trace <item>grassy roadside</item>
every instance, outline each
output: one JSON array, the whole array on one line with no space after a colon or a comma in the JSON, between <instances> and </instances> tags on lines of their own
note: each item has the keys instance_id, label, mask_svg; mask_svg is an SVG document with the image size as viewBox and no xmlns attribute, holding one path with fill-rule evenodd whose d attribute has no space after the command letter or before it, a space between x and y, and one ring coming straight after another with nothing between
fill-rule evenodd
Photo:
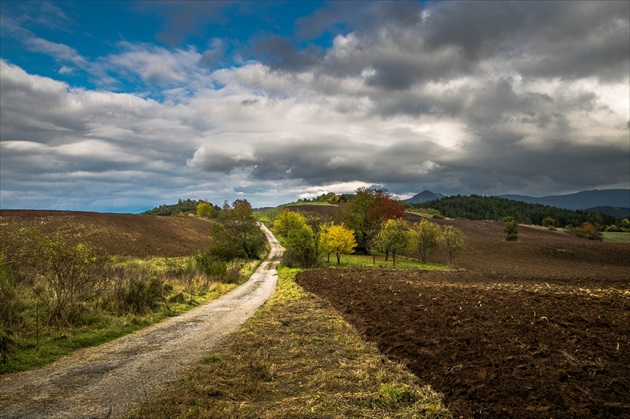
<instances>
[{"instance_id":1,"label":"grassy roadside","mask_svg":"<svg viewBox=\"0 0 630 419\"><path fill-rule=\"evenodd\" d=\"M139 312L119 313L103 310L93 310L82 315L82 321L75 325L68 325L53 327L46 325L40 317L38 303L34 296L29 294L23 300L24 308L22 314L27 320L30 328L14 335L15 341L5 363L0 362L0 374L10 373L43 367L78 349L102 344L134 332L160 322L169 317L176 316L220 297L226 294L248 279L262 261L256 260L241 263L240 278L236 283L227 283L211 281L199 276L181 276L181 272L190 261L190 257L167 258L161 257L137 258L128 258L115 257L113 261L114 265L140 272L145 278L158 277L163 278L169 289L155 306Z\"/></svg>"},{"instance_id":2,"label":"grassy roadside","mask_svg":"<svg viewBox=\"0 0 630 419\"><path fill-rule=\"evenodd\" d=\"M304 291L295 283L294 278L299 271L280 268L276 295L227 343L222 352L209 356L188 375L168 388L162 395L146 404L131 414L130 418L213 417L250 418L305 417L371 417L375 418L396 417L451 417L443 405L440 396L427 386L421 386L416 377L403 367L386 359L373 344L363 341L357 331L344 321L328 303Z\"/></svg>"}]
</instances>

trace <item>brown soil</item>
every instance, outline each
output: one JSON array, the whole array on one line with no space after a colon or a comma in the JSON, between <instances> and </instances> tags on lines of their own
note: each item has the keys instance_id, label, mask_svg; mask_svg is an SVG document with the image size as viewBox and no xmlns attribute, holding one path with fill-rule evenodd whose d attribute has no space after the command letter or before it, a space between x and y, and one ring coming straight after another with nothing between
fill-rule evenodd
<instances>
[{"instance_id":1,"label":"brown soil","mask_svg":"<svg viewBox=\"0 0 630 419\"><path fill-rule=\"evenodd\" d=\"M327 270L308 271L298 276L298 283L309 291L326 298L385 353L407 365L416 375L442 393L455 416L474 417L630 417L630 245L588 241L541 229L520 227L520 242L505 242L501 223L452 220L437 220L441 224L454 224L467 235L467 250L456 259L459 271L408 271L379 269ZM433 261L443 262L446 255L436 254Z\"/></svg>"},{"instance_id":2,"label":"brown soil","mask_svg":"<svg viewBox=\"0 0 630 419\"><path fill-rule=\"evenodd\" d=\"M210 242L208 221L193 217L164 217L143 215L81 212L28 210L0 210L0 247L10 244L11 236L24 227L36 228L46 235L60 230L70 244L87 243L112 255L143 257L150 256L173 257L190 255L203 248L208 246Z\"/></svg>"}]
</instances>

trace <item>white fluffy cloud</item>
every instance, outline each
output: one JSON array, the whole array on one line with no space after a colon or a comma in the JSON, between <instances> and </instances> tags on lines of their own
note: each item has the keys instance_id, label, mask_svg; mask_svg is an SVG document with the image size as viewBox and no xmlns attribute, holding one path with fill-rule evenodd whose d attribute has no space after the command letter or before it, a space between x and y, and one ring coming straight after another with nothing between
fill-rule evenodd
<instances>
[{"instance_id":1,"label":"white fluffy cloud","mask_svg":"<svg viewBox=\"0 0 630 419\"><path fill-rule=\"evenodd\" d=\"M143 88L123 94L109 89L89 90L32 74L4 60L0 61L1 93L1 207L137 210L180 198L207 198L216 203L246 196L257 206L272 205L329 191L344 192L378 183L404 195L428 188L445 193L560 193L590 188L627 187L630 181L628 128L630 92L628 70L628 42L628 19L614 11L600 11L576 33L569 32L588 10L579 7L572 20L560 13L567 7L556 4L550 9L531 3L530 19L540 18L540 26L533 32L511 3L500 16L488 11L488 3L469 11L471 3L433 3L402 26L374 18L375 27L335 37L330 48L308 59L309 50L277 49L276 43L263 44L267 55L300 53L300 57L251 60L213 70L208 65L225 53L224 41L213 40L205 53L192 47L170 48L130 42L119 43L116 52L89 62L72 48L21 33L27 46L52 54L65 63L64 73L81 69L101 78L104 87L135 79ZM514 25L499 24L486 31L466 32L466 27L501 18L513 20ZM469 25L460 22L456 32L445 31L465 15ZM563 68L581 56L590 62ZM614 55L612 63L591 61ZM541 44L541 34L552 37Z\"/></svg>"}]
</instances>

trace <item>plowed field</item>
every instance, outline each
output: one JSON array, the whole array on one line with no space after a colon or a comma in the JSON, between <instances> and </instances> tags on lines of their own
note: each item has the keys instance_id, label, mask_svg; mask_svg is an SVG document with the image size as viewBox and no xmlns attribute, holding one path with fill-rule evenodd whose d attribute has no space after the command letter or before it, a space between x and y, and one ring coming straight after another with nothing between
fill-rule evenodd
<instances>
[{"instance_id":1,"label":"plowed field","mask_svg":"<svg viewBox=\"0 0 630 419\"><path fill-rule=\"evenodd\" d=\"M208 222L192 217L164 217L143 215L82 212L29 210L0 210L0 247L10 245L11 237L24 227L35 228L47 235L59 231L70 244L87 243L94 247L113 255L141 257L152 256L168 257L185 256L193 254L198 250L208 246L210 242Z\"/></svg>"},{"instance_id":2,"label":"plowed field","mask_svg":"<svg viewBox=\"0 0 630 419\"><path fill-rule=\"evenodd\" d=\"M407 365L422 380L444 394L446 402L456 417L630 417L630 245L587 241L540 229L520 227L520 242L504 242L501 223L439 220L441 224L455 224L467 235L467 249L455 262L461 270L431 272L373 269L306 271L298 277L298 283L309 291L326 298L370 340L375 341L383 353ZM445 255L437 254L432 259L437 262L444 261Z\"/></svg>"}]
</instances>

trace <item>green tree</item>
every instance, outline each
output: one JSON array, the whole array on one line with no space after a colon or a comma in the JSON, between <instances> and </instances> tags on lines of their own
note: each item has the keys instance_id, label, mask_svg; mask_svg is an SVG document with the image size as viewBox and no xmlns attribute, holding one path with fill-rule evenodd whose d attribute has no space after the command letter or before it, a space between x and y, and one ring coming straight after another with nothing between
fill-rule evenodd
<instances>
[{"instance_id":1,"label":"green tree","mask_svg":"<svg viewBox=\"0 0 630 419\"><path fill-rule=\"evenodd\" d=\"M307 224L307 220L302 214L288 210L283 210L278 216L274 223L274 231L284 238L284 244L286 251L283 260L285 265L292 267L298 267L309 268L316 264L318 255L315 240L315 235L312 228Z\"/></svg>"},{"instance_id":2,"label":"green tree","mask_svg":"<svg viewBox=\"0 0 630 419\"><path fill-rule=\"evenodd\" d=\"M506 234L506 241L518 241L518 224L514 217L506 217L501 220L505 225L503 230Z\"/></svg>"},{"instance_id":3,"label":"green tree","mask_svg":"<svg viewBox=\"0 0 630 419\"><path fill-rule=\"evenodd\" d=\"M337 263L340 264L340 254L351 254L357 245L353 232L342 224L341 225L331 224L325 224L321 230L319 244L320 249L328 255L328 262L330 262L330 254L335 253L337 257Z\"/></svg>"},{"instance_id":4,"label":"green tree","mask_svg":"<svg viewBox=\"0 0 630 419\"><path fill-rule=\"evenodd\" d=\"M443 228L440 238L440 240L446 250L448 254L448 265L452 267L452 262L455 255L460 252L464 249L465 241L465 236L463 232L459 229L450 225L448 225Z\"/></svg>"},{"instance_id":5,"label":"green tree","mask_svg":"<svg viewBox=\"0 0 630 419\"><path fill-rule=\"evenodd\" d=\"M415 247L419 252L423 263L426 263L431 253L439 246L440 228L437 224L426 220L422 220L418 223L416 223L411 227L414 235L413 240Z\"/></svg>"},{"instance_id":6,"label":"green tree","mask_svg":"<svg viewBox=\"0 0 630 419\"><path fill-rule=\"evenodd\" d=\"M212 244L209 252L223 260L229 261L235 258L258 259L265 243L265 238L264 234L258 225L255 218L250 204L245 200L235 200L231 208L221 211L215 222L211 224L211 229Z\"/></svg>"},{"instance_id":7,"label":"green tree","mask_svg":"<svg viewBox=\"0 0 630 419\"><path fill-rule=\"evenodd\" d=\"M196 208L196 212L199 217L210 218L212 217L214 208L209 202L200 201Z\"/></svg>"},{"instance_id":8,"label":"green tree","mask_svg":"<svg viewBox=\"0 0 630 419\"><path fill-rule=\"evenodd\" d=\"M407 222L403 219L390 219L385 222L375 238L374 243L377 249L386 253L385 260L388 260L389 253L392 252L393 261L393 265L396 266L396 254L399 252L409 248L410 242L410 234Z\"/></svg>"},{"instance_id":9,"label":"green tree","mask_svg":"<svg viewBox=\"0 0 630 419\"><path fill-rule=\"evenodd\" d=\"M317 262L318 255L317 255L313 231L308 225L304 224L289 231L285 243L286 251L282 262L289 267L294 267L309 268L314 266Z\"/></svg>"}]
</instances>

